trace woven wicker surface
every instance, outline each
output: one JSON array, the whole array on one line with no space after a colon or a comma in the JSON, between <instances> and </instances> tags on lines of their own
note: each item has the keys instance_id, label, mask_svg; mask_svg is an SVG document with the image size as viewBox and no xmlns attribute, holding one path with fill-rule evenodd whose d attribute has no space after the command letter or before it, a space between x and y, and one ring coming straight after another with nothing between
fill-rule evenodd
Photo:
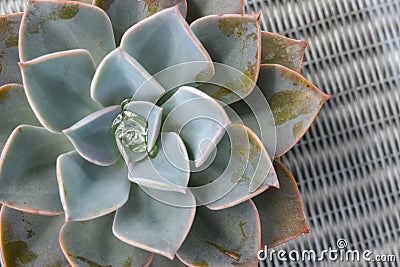
<instances>
[{"instance_id":1,"label":"woven wicker surface","mask_svg":"<svg viewBox=\"0 0 400 267\"><path fill-rule=\"evenodd\" d=\"M0 0L0 14L7 14L15 12L19 12L23 10L24 0Z\"/></svg>"},{"instance_id":2,"label":"woven wicker surface","mask_svg":"<svg viewBox=\"0 0 400 267\"><path fill-rule=\"evenodd\" d=\"M281 160L291 169L298 182L311 228L311 232L276 248L301 252L307 249L314 249L317 253L329 248L336 249L337 239L344 238L348 243L347 249L363 251L371 250L374 254L392 254L397 256L397 263L351 263L343 261L329 261L319 262L317 266L400 266L400 77L400 0L247 0L246 7L249 12L262 12L261 22L264 29L293 38L306 40L309 44L303 66L303 75L318 85L320 89L333 96L324 107L310 130L299 144ZM0 13L8 13L20 10L24 0L1 0ZM268 262L267 266L313 266L312 261L300 261L282 262L275 257L272 262Z\"/></svg>"}]
</instances>

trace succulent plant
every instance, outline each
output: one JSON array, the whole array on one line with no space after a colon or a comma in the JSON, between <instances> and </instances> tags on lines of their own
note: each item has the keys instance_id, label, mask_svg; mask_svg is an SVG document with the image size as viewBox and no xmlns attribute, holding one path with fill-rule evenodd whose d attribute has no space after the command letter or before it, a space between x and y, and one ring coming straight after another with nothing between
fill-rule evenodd
<instances>
[{"instance_id":1,"label":"succulent plant","mask_svg":"<svg viewBox=\"0 0 400 267\"><path fill-rule=\"evenodd\" d=\"M309 231L295 179L279 160L305 133L328 97L299 74L306 43L260 30L259 15L245 15L243 0L142 0L47 1L30 0L24 13L0 16L0 110L1 114L0 149L0 201L3 205L0 218L1 248L3 261L6 266L128 266L258 266L257 254L262 244L273 247Z\"/></svg>"}]
</instances>

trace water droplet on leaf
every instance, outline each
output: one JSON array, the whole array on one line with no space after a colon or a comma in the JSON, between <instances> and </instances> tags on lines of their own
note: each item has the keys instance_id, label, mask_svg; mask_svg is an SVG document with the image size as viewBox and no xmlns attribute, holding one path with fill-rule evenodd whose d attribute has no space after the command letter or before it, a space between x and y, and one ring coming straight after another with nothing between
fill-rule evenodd
<instances>
[{"instance_id":1,"label":"water droplet on leaf","mask_svg":"<svg viewBox=\"0 0 400 267\"><path fill-rule=\"evenodd\" d=\"M116 137L122 141L120 142L133 152L145 152L147 148L147 132L148 128L146 119L141 116L129 111L124 111L115 118L112 127Z\"/></svg>"}]
</instances>

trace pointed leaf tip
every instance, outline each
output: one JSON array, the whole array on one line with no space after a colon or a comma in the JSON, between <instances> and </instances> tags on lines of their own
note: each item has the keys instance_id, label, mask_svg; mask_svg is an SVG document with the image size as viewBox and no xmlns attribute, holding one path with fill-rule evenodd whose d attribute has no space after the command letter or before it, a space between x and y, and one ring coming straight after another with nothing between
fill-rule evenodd
<instances>
[{"instance_id":1,"label":"pointed leaf tip","mask_svg":"<svg viewBox=\"0 0 400 267\"><path fill-rule=\"evenodd\" d=\"M164 111L165 120L161 131L178 133L184 141L190 157L194 162L196 167L202 166L211 154L214 148L222 138L226 128L231 122L225 111L217 101L204 93L192 87L183 86L164 103L161 105Z\"/></svg>"},{"instance_id":2,"label":"pointed leaf tip","mask_svg":"<svg viewBox=\"0 0 400 267\"><path fill-rule=\"evenodd\" d=\"M281 35L273 33L263 31L261 34L261 64L278 64L289 68L300 73L305 50L307 45L307 42L300 40L291 39Z\"/></svg>"},{"instance_id":3,"label":"pointed leaf tip","mask_svg":"<svg viewBox=\"0 0 400 267\"><path fill-rule=\"evenodd\" d=\"M120 154L114 139L114 134L111 130L112 123L119 113L121 108L118 104L117 106L111 106L100 110L91 114L67 129L63 130L63 132L69 139L76 149L79 154L88 161L101 166L108 166L114 164L120 156Z\"/></svg>"},{"instance_id":4,"label":"pointed leaf tip","mask_svg":"<svg viewBox=\"0 0 400 267\"><path fill-rule=\"evenodd\" d=\"M275 122L277 136L276 145L276 150L275 157L281 156L294 146L306 132L314 120L321 109L323 104L328 100L330 96L322 92L314 85L299 74L292 70L281 65L261 64L260 78L257 84L262 91L266 98L273 114Z\"/></svg>"},{"instance_id":5,"label":"pointed leaf tip","mask_svg":"<svg viewBox=\"0 0 400 267\"><path fill-rule=\"evenodd\" d=\"M262 242L270 248L277 246L290 240L302 234L309 233L310 230L304 212L302 200L295 180L289 170L280 162L275 160L274 165L280 184L280 189L271 189L258 196L253 199L260 213L260 217L262 226Z\"/></svg>"}]
</instances>

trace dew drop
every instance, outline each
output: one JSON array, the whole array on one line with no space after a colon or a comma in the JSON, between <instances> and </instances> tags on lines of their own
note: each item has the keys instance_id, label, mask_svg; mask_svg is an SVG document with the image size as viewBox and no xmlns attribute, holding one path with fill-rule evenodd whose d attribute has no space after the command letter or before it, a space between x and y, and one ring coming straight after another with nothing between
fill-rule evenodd
<instances>
[{"instance_id":1,"label":"dew drop","mask_svg":"<svg viewBox=\"0 0 400 267\"><path fill-rule=\"evenodd\" d=\"M121 140L121 143L129 149L134 152L145 152L147 148L147 132L148 128L146 119L132 112L128 111L122 111L115 119L111 127L113 130L116 137Z\"/></svg>"},{"instance_id":2,"label":"dew drop","mask_svg":"<svg viewBox=\"0 0 400 267\"><path fill-rule=\"evenodd\" d=\"M157 155L159 151L159 147L156 145L155 144L153 148L148 154L148 156L151 158L155 158Z\"/></svg>"}]
</instances>

